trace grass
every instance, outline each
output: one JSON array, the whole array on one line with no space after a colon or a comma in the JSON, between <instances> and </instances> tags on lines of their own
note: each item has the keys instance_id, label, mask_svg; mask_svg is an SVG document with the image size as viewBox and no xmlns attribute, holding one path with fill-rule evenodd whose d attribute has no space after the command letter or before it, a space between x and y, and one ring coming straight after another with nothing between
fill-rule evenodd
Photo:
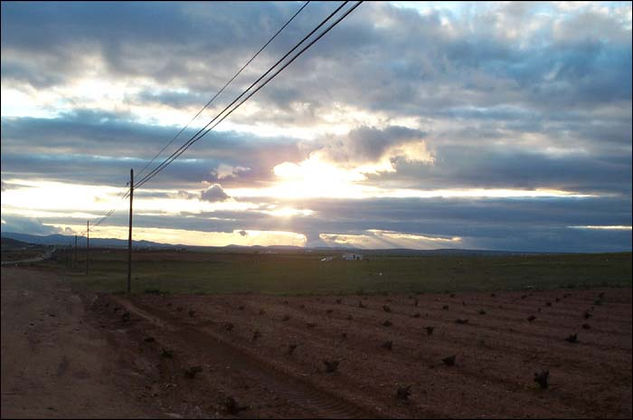
<instances>
[{"instance_id":1,"label":"grass","mask_svg":"<svg viewBox=\"0 0 633 420\"><path fill-rule=\"evenodd\" d=\"M32 247L34 248L22 249L2 249L0 256L0 261L16 261L34 258L41 256L46 251L46 247Z\"/></svg>"},{"instance_id":2,"label":"grass","mask_svg":"<svg viewBox=\"0 0 633 420\"><path fill-rule=\"evenodd\" d=\"M327 262L320 262L322 255L292 252L276 254L213 252L189 252L153 251L134 253L132 272L132 293L261 293L281 295L306 294L356 294L511 290L598 287L604 286L631 287L632 260L630 253L503 256L397 256L373 255L363 261L346 261L339 259ZM127 252L120 250L91 250L89 275L68 270L68 277L74 286L96 291L124 292L127 279ZM58 257L58 268L66 261L61 253ZM78 270L84 270L86 260L78 262Z\"/></svg>"}]
</instances>

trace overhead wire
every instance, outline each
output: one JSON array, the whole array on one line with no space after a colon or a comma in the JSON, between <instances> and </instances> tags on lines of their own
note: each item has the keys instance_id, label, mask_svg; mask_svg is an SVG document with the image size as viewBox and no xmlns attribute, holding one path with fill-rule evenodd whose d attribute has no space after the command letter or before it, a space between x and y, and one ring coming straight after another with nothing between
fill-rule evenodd
<instances>
[{"instance_id":1,"label":"overhead wire","mask_svg":"<svg viewBox=\"0 0 633 420\"><path fill-rule=\"evenodd\" d=\"M148 174L136 184L139 187L147 182L179 156L192 144L197 141L197 137L201 135L207 128L232 106L250 90L265 77L303 43L346 5L349 1L345 1L309 33L281 58L247 88L243 92L221 111L208 123L200 129L186 142L182 145Z\"/></svg>"},{"instance_id":2,"label":"overhead wire","mask_svg":"<svg viewBox=\"0 0 633 420\"><path fill-rule=\"evenodd\" d=\"M233 82L254 59L295 19L311 1L307 0L303 4L274 34L225 84L197 113L153 158L143 167L139 173L139 178L140 178L148 166L152 164L161 153L175 141L204 110L208 108L211 103ZM107 212L93 224L95 226L99 226L102 222L113 214L117 210L117 206ZM129 197L130 191L129 189L123 192L119 198L122 199ZM81 234L82 235L88 231L84 230ZM129 182L127 182L125 186L129 186Z\"/></svg>"},{"instance_id":3,"label":"overhead wire","mask_svg":"<svg viewBox=\"0 0 633 420\"><path fill-rule=\"evenodd\" d=\"M273 79L293 62L309 48L339 23L364 1L359 1L304 47L272 75L225 114L221 118L219 117L238 101L285 59L346 5L349 1L345 1L271 67L201 129L196 132L192 137L137 183L132 187L139 188L150 180L188 149L192 145L207 134ZM266 44L258 50L255 54L210 100L174 138L147 164L142 168L141 173L174 141L226 88L257 56L307 5L310 1L306 1L302 6L273 36ZM118 209L116 208L110 210L92 225L98 226ZM128 198L132 188L122 193L122 198ZM218 122L212 124L219 118ZM87 232L83 231L81 235Z\"/></svg>"},{"instance_id":4,"label":"overhead wire","mask_svg":"<svg viewBox=\"0 0 633 420\"><path fill-rule=\"evenodd\" d=\"M94 227L98 226L106 219L116 212L119 208L119 206L115 206L104 214L103 216L96 218L90 219L88 220L90 227L95 226ZM122 199L129 190L126 189L120 193L118 199ZM82 236L87 233L86 229L77 235ZM125 187L129 186L129 181L127 181Z\"/></svg>"},{"instance_id":5,"label":"overhead wire","mask_svg":"<svg viewBox=\"0 0 633 420\"><path fill-rule=\"evenodd\" d=\"M208 123L191 137L191 138L156 167L135 184L135 188L139 188L155 176L189 148L194 143L202 138L257 92L273 79L309 48L358 7L363 1L358 2L337 19L314 39L311 41L270 77L227 113L210 128L208 127L212 124L225 112L245 95L258 83L271 72L285 59L337 13L349 2L345 1L300 41L287 53L254 82Z\"/></svg>"},{"instance_id":6,"label":"overhead wire","mask_svg":"<svg viewBox=\"0 0 633 420\"><path fill-rule=\"evenodd\" d=\"M285 22L283 26L261 47L223 86L197 113L159 152L142 168L138 175L140 179L147 167L151 165L160 154L175 141L204 110L208 108L211 103L232 83L253 60L278 36L310 2L309 0L308 0L291 16L289 20Z\"/></svg>"},{"instance_id":7,"label":"overhead wire","mask_svg":"<svg viewBox=\"0 0 633 420\"><path fill-rule=\"evenodd\" d=\"M251 89L278 66L282 62L344 7L350 1L345 1L290 50L209 122L195 133L192 137L155 168L133 185L134 189L139 188L154 177L189 148L193 144L202 138L223 121L256 93L265 86L315 43L344 19L364 1L359 1L339 17L324 30L284 64L259 86L249 93ZM298 14L309 2L308 0L282 27L225 85L193 118L152 160L152 163L186 128L220 94L243 70ZM102 222L113 214L118 209L114 208L109 211L92 226L99 226ZM132 188L126 190L122 197L123 199L128 198ZM235 105L247 92L248 95ZM147 164L141 172L148 168ZM83 231L81 235L87 232ZM229 110L234 104L235 106Z\"/></svg>"}]
</instances>

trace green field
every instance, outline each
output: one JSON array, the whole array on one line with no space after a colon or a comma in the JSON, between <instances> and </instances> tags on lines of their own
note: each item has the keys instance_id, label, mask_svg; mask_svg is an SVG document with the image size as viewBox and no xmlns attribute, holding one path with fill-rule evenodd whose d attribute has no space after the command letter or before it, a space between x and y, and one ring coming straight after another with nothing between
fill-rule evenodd
<instances>
[{"instance_id":1,"label":"green field","mask_svg":"<svg viewBox=\"0 0 633 420\"><path fill-rule=\"evenodd\" d=\"M32 249L10 250L2 250L0 256L0 261L16 261L38 257L42 255L45 251L45 248L30 248Z\"/></svg>"},{"instance_id":2,"label":"green field","mask_svg":"<svg viewBox=\"0 0 633 420\"><path fill-rule=\"evenodd\" d=\"M47 248L46 246L36 245L23 242L8 238L0 238L0 261L6 262L11 261L16 261L34 258L40 256L46 252Z\"/></svg>"},{"instance_id":3,"label":"green field","mask_svg":"<svg viewBox=\"0 0 633 420\"><path fill-rule=\"evenodd\" d=\"M323 263L321 257L335 253L310 253L289 251L276 254L237 252L146 251L134 253L132 273L132 292L201 293L327 294L432 292L509 290L596 287L606 286L631 287L632 262L631 253L548 255L460 256L413 256L372 254L362 261L346 261L339 258ZM83 252L73 269L63 252L58 253L55 260L46 264L61 270L75 287L94 291L121 292L125 290L127 278L127 252L122 250L93 250L90 255L90 267L88 275L84 274L85 262Z\"/></svg>"}]
</instances>

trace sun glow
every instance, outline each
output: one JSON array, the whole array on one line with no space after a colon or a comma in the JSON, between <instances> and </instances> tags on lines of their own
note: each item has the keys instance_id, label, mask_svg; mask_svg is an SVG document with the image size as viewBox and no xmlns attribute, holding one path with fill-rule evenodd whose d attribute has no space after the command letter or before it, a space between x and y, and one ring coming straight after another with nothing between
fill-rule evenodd
<instances>
[{"instance_id":1,"label":"sun glow","mask_svg":"<svg viewBox=\"0 0 633 420\"><path fill-rule=\"evenodd\" d=\"M16 184L19 186L10 188L2 192L2 200L3 212L6 206L29 210L79 212L97 213L110 204L120 195L123 189L107 186L101 186L70 184L46 181L13 180L4 182L8 185Z\"/></svg>"},{"instance_id":2,"label":"sun glow","mask_svg":"<svg viewBox=\"0 0 633 420\"><path fill-rule=\"evenodd\" d=\"M580 226L568 226L568 228L579 229L602 230L632 230L633 228L632 226L618 225L582 225Z\"/></svg>"},{"instance_id":3,"label":"sun glow","mask_svg":"<svg viewBox=\"0 0 633 420\"><path fill-rule=\"evenodd\" d=\"M127 201L120 199L127 189L108 186L74 184L46 181L12 180L3 182L11 187L2 192L2 206L3 212L11 212L13 208L20 212L28 211L37 212L42 216L47 212L63 212L67 215L73 213L98 217L112 208L126 209ZM179 214L183 211L195 213L217 211L244 211L257 208L256 204L250 202L228 199L223 201L209 202L198 198L188 199L180 197L177 191L171 190L151 190L156 196L139 194L134 196L134 206L135 212L142 213Z\"/></svg>"},{"instance_id":4,"label":"sun glow","mask_svg":"<svg viewBox=\"0 0 633 420\"><path fill-rule=\"evenodd\" d=\"M352 184L357 181L361 181L365 178L362 174L342 169L321 160L317 157L312 157L297 164L285 162L274 167L273 172L280 181L272 187L273 197L288 198L326 197L331 195L344 197L351 193Z\"/></svg>"},{"instance_id":5,"label":"sun glow","mask_svg":"<svg viewBox=\"0 0 633 420\"><path fill-rule=\"evenodd\" d=\"M385 248L431 249L446 247L451 247L462 246L463 242L462 238L457 236L451 237L411 234L392 231L374 229L370 229L361 234L353 234L323 233L319 235L321 240L331 245L342 246L351 246L357 248L372 248L376 249Z\"/></svg>"},{"instance_id":6,"label":"sun glow","mask_svg":"<svg viewBox=\"0 0 633 420\"><path fill-rule=\"evenodd\" d=\"M552 189L496 189L474 188L436 189L427 190L421 189L404 189L384 188L366 185L359 183L345 182L335 178L327 182L319 183L319 179L315 174L313 178L279 182L269 187L257 188L242 188L226 189L232 196L241 199L255 199L259 197L274 197L280 199L313 199L318 198L351 199L392 198L422 198L473 199L517 199L540 198L591 198L597 196L592 194L583 194L571 191Z\"/></svg>"},{"instance_id":7,"label":"sun glow","mask_svg":"<svg viewBox=\"0 0 633 420\"><path fill-rule=\"evenodd\" d=\"M289 218L297 216L307 217L313 215L315 212L309 209L298 209L290 207L283 207L281 208L277 208L270 210L263 210L262 212L276 217L285 218Z\"/></svg>"},{"instance_id":8,"label":"sun glow","mask_svg":"<svg viewBox=\"0 0 633 420\"><path fill-rule=\"evenodd\" d=\"M306 238L303 234L287 231L241 230L234 230L230 232L213 232L193 230L162 228L134 227L133 234L133 240L144 240L167 244L197 246L225 246L230 244L244 246L261 246L278 245L303 247L306 243ZM100 226L90 231L90 238L105 238L128 239L128 226ZM48 226L60 228L65 227L77 233L85 231L85 225L66 225L60 226L52 224Z\"/></svg>"},{"instance_id":9,"label":"sun glow","mask_svg":"<svg viewBox=\"0 0 633 420\"><path fill-rule=\"evenodd\" d=\"M409 162L418 162L431 165L435 163L435 157L427 149L424 141L411 141L388 148L378 160L371 162L333 162L328 154L328 150L322 149L312 152L307 159L297 163L284 162L277 165L272 169L276 179L268 187L250 188L235 188L227 189L227 193L238 199L262 197L274 197L280 199L302 199L325 198L352 199L383 198L445 198L454 199L555 198L559 197L572 198L590 198L596 195L550 188L518 189L510 188L454 188L446 189L392 188L375 185L369 185L369 174L393 173L397 170L393 163L398 159Z\"/></svg>"},{"instance_id":10,"label":"sun glow","mask_svg":"<svg viewBox=\"0 0 633 420\"><path fill-rule=\"evenodd\" d=\"M310 154L308 158L298 163L290 162L284 162L275 166L273 172L277 179L271 187L254 189L244 188L231 189L230 193L240 197L259 196L258 192L266 196L287 199L301 199L321 197L350 198L363 198L370 197L380 189L362 184L368 179L367 174L377 174L383 172L395 172L394 159L398 158L411 162L420 162L433 163L434 157L427 151L425 143L420 141L414 141L389 148L380 159L374 162L366 162L342 164L328 160L327 151L318 150Z\"/></svg>"}]
</instances>

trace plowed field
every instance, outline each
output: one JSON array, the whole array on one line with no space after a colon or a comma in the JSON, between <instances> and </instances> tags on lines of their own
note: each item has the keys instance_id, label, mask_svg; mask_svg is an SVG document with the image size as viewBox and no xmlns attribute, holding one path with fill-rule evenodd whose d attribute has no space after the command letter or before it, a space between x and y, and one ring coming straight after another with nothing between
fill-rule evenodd
<instances>
[{"instance_id":1,"label":"plowed field","mask_svg":"<svg viewBox=\"0 0 633 420\"><path fill-rule=\"evenodd\" d=\"M90 304L94 322L111 334L113 343L120 347L121 356L147 384L137 398L162 410L192 417L410 417L590 417L631 418L632 309L631 288L452 294L372 295L285 297L251 294L213 295L97 295ZM534 380L534 374L549 369L548 387L544 390ZM455 364L449 367L442 359L455 355ZM408 388L410 393L407 399L405 390L399 399L398 388Z\"/></svg>"}]
</instances>

